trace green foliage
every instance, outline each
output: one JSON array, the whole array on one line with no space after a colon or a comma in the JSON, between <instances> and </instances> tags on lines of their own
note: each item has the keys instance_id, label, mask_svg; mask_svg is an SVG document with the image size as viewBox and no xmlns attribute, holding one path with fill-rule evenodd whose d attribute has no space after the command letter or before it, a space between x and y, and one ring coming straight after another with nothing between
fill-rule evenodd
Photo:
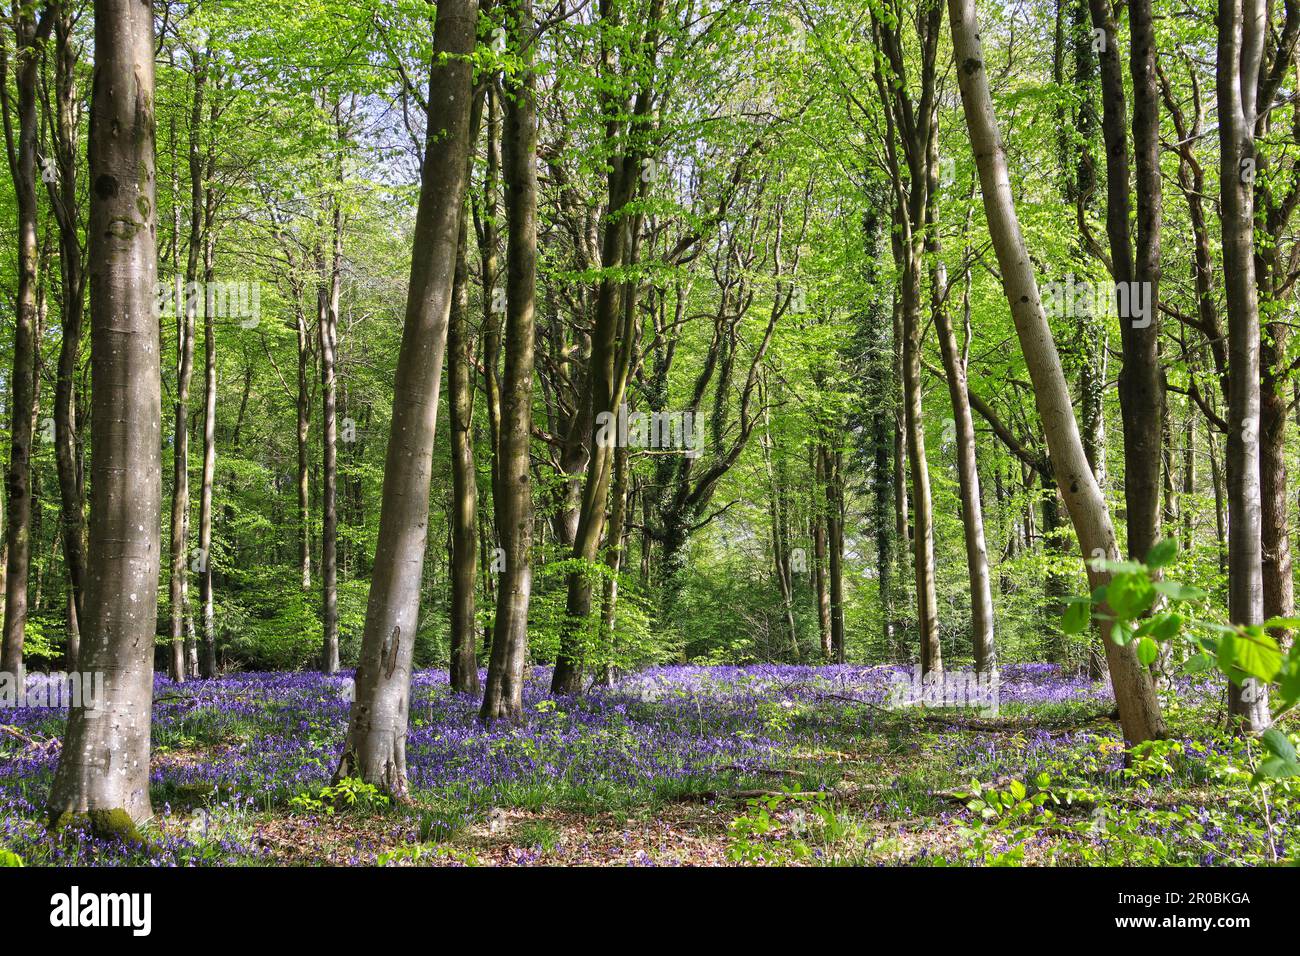
<instances>
[{"instance_id":1,"label":"green foliage","mask_svg":"<svg viewBox=\"0 0 1300 956\"><path fill-rule=\"evenodd\" d=\"M1269 630L1300 626L1300 619L1273 618L1260 624L1227 624L1206 613L1207 592L1160 575L1161 569L1173 563L1178 544L1167 538L1153 547L1146 563L1098 559L1093 562L1094 569L1110 574L1109 581L1095 589L1089 598L1073 598L1063 617L1062 628L1074 634L1084 630L1093 616L1111 624L1111 639L1122 646L1136 641L1138 658L1146 665L1156 660L1159 644L1176 644L1191 652L1185 666L1192 674L1214 666L1236 685L1253 678L1276 690L1275 720L1300 702L1300 644L1295 644L1285 654ZM1294 754L1274 753L1278 761L1269 765L1275 774L1295 766Z\"/></svg>"},{"instance_id":2,"label":"green foliage","mask_svg":"<svg viewBox=\"0 0 1300 956\"><path fill-rule=\"evenodd\" d=\"M289 802L290 809L296 813L331 816L338 813L372 814L390 807L390 799L375 786L356 778L343 778L335 784L323 787L314 794L306 793L296 795Z\"/></svg>"}]
</instances>

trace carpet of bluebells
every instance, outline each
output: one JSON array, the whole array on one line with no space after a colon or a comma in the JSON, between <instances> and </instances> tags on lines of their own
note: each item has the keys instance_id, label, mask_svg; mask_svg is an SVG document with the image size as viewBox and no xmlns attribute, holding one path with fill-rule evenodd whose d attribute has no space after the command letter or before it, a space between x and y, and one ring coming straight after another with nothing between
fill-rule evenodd
<instances>
[{"instance_id":1,"label":"carpet of bluebells","mask_svg":"<svg viewBox=\"0 0 1300 956\"><path fill-rule=\"evenodd\" d=\"M1249 786L1251 747L1212 729L1222 689L1185 678L1164 694L1173 739L1134 754L1126 752L1113 720L1108 686L1028 663L1003 669L997 718L969 710L889 707L891 689L906 673L903 668L844 666L661 667L639 673L575 698L550 698L548 671L536 668L527 685L525 723L486 729L476 719L478 700L449 691L444 672L419 672L414 679L407 758L414 807L388 807L386 828L362 830L341 862L369 864L394 860L393 846L446 841L477 832L503 807L595 813L609 810L662 821L684 805L702 809L679 824L718 844L726 862L945 864L977 863L1250 864L1294 859L1300 850L1300 797L1282 783L1267 790ZM330 782L347 719L351 678L310 673L244 673L179 685L156 678L151 777L155 819L146 829L148 849L130 849L80 833L48 834L42 808L57 761L64 712L38 708L0 710L0 846L32 865L92 864L199 865L285 863L264 834L302 810ZM506 862L547 862L548 841L534 834ZM684 862L651 846L637 854L642 862ZM471 850L437 859L475 860Z\"/></svg>"}]
</instances>

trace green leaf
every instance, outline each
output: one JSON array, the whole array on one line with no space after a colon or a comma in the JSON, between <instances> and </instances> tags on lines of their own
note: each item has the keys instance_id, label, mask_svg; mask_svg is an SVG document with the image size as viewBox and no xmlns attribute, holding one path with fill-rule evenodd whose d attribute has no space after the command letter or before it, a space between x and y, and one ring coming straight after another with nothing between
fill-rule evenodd
<instances>
[{"instance_id":1,"label":"green leaf","mask_svg":"<svg viewBox=\"0 0 1300 956\"><path fill-rule=\"evenodd\" d=\"M1282 731L1276 728L1270 728L1261 736L1261 743L1273 755L1289 762L1295 762L1297 758L1296 749L1287 735Z\"/></svg>"},{"instance_id":2,"label":"green leaf","mask_svg":"<svg viewBox=\"0 0 1300 956\"><path fill-rule=\"evenodd\" d=\"M1152 547L1147 556L1146 561L1147 565L1152 568L1161 568L1166 566L1175 559L1178 549L1177 539L1165 538Z\"/></svg>"},{"instance_id":3,"label":"green leaf","mask_svg":"<svg viewBox=\"0 0 1300 956\"><path fill-rule=\"evenodd\" d=\"M1089 624L1091 615L1091 606L1089 602L1081 599L1077 599L1069 603L1062 617L1061 628L1064 633L1071 635L1079 634L1086 630Z\"/></svg>"},{"instance_id":4,"label":"green leaf","mask_svg":"<svg viewBox=\"0 0 1300 956\"><path fill-rule=\"evenodd\" d=\"M1244 633L1237 638L1234 659L1235 666L1248 675L1266 682L1272 682L1277 676L1281 668L1283 659L1281 650L1276 641L1257 626L1250 626L1244 629Z\"/></svg>"},{"instance_id":5,"label":"green leaf","mask_svg":"<svg viewBox=\"0 0 1300 956\"><path fill-rule=\"evenodd\" d=\"M1213 664L1213 660L1209 655L1202 653L1198 653L1187 660L1184 665L1184 669L1186 673L1193 674L1202 672L1211 668Z\"/></svg>"},{"instance_id":6,"label":"green leaf","mask_svg":"<svg viewBox=\"0 0 1300 956\"><path fill-rule=\"evenodd\" d=\"M1137 655L1141 663L1145 666L1150 666L1156 659L1158 655L1158 645L1149 637L1142 637L1138 644L1137 651Z\"/></svg>"},{"instance_id":7,"label":"green leaf","mask_svg":"<svg viewBox=\"0 0 1300 956\"><path fill-rule=\"evenodd\" d=\"M1300 776L1300 763L1285 760L1279 757L1271 757L1261 762L1252 779L1252 784L1257 784L1265 779L1279 779Z\"/></svg>"},{"instance_id":8,"label":"green leaf","mask_svg":"<svg viewBox=\"0 0 1300 956\"><path fill-rule=\"evenodd\" d=\"M1300 629L1300 618L1286 617L1273 617L1263 623L1262 627L1267 630L1279 629L1290 630Z\"/></svg>"},{"instance_id":9,"label":"green leaf","mask_svg":"<svg viewBox=\"0 0 1300 956\"><path fill-rule=\"evenodd\" d=\"M1219 668L1225 672L1230 672L1234 666L1238 640L1235 632L1223 634L1218 644L1217 661Z\"/></svg>"},{"instance_id":10,"label":"green leaf","mask_svg":"<svg viewBox=\"0 0 1300 956\"><path fill-rule=\"evenodd\" d=\"M1010 791L1015 800L1023 800L1026 794L1026 789L1024 784L1017 780L1011 780L1009 787Z\"/></svg>"},{"instance_id":11,"label":"green leaf","mask_svg":"<svg viewBox=\"0 0 1300 956\"><path fill-rule=\"evenodd\" d=\"M1156 592L1145 572L1139 573L1124 573L1116 575L1112 580L1108 589L1108 604L1117 617L1130 620L1139 617L1151 607L1155 600Z\"/></svg>"},{"instance_id":12,"label":"green leaf","mask_svg":"<svg viewBox=\"0 0 1300 956\"><path fill-rule=\"evenodd\" d=\"M1203 600L1208 596L1206 592L1198 588L1167 580L1160 580L1153 582L1154 589L1172 600L1182 602L1194 602Z\"/></svg>"}]
</instances>

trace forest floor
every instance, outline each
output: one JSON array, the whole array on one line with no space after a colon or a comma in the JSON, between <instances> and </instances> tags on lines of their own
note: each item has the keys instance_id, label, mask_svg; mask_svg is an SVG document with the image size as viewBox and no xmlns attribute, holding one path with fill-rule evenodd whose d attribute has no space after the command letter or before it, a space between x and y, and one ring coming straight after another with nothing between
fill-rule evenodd
<instances>
[{"instance_id":1,"label":"forest floor","mask_svg":"<svg viewBox=\"0 0 1300 956\"><path fill-rule=\"evenodd\" d=\"M538 668L530 678L523 726L485 729L475 719L477 700L449 691L443 672L421 671L415 677L407 751L412 803L396 806L358 781L328 787L347 717L351 678L307 673L251 673L180 685L156 681L152 778L154 818L144 829L148 846L130 850L81 833L47 834L41 809L57 759L63 713L22 708L0 714L0 846L32 865L661 865L1266 864L1300 857L1300 784L1249 785L1259 746L1223 734L1222 687L1181 677L1163 695L1171 738L1127 752L1120 737L1107 687L1042 664L1007 665L1000 675L997 710L896 705L907 670L890 666L659 667L577 698L549 698L547 670Z\"/></svg>"}]
</instances>

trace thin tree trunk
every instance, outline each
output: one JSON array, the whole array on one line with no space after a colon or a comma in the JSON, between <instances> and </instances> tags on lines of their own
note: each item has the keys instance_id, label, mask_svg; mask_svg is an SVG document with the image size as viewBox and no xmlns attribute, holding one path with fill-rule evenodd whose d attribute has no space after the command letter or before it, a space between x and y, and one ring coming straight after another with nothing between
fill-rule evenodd
<instances>
[{"instance_id":1,"label":"thin tree trunk","mask_svg":"<svg viewBox=\"0 0 1300 956\"><path fill-rule=\"evenodd\" d=\"M1133 138L1135 150L1137 210L1137 255L1135 260L1130 223L1130 186L1126 104L1116 27L1108 0L1089 0L1094 28L1105 32L1099 51L1103 112L1102 129L1106 150L1106 222L1113 276L1122 308L1119 317L1123 363L1118 380L1124 439L1125 478L1124 483L1129 555L1143 561L1160 534L1161 452L1165 399L1158 352L1159 318L1157 300L1160 265L1161 183L1159 167L1158 98L1154 65L1155 50L1149 0L1136 0L1131 4L1132 40L1130 63L1134 86ZM1145 300L1148 308L1140 315L1134 305Z\"/></svg>"},{"instance_id":2,"label":"thin tree trunk","mask_svg":"<svg viewBox=\"0 0 1300 956\"><path fill-rule=\"evenodd\" d=\"M820 646L823 662L832 662L833 652L830 625L830 601L827 568L827 540L824 498L825 479L822 447L818 442L811 446L813 482L812 491L812 516L815 574L815 585L818 614ZM881 604L884 614L885 597L882 589Z\"/></svg>"},{"instance_id":3,"label":"thin tree trunk","mask_svg":"<svg viewBox=\"0 0 1300 956\"><path fill-rule=\"evenodd\" d=\"M537 176L536 163L537 123L532 58L533 0L520 0L516 9L507 13L512 47L522 59L520 69L508 84L503 138L507 228L506 333L498 480L493 495L505 566L500 575L492 646L481 716L485 723L522 720L522 696L527 656L527 622L531 591L532 506L529 449L531 433L535 326L534 315L537 243Z\"/></svg>"},{"instance_id":4,"label":"thin tree trunk","mask_svg":"<svg viewBox=\"0 0 1300 956\"><path fill-rule=\"evenodd\" d=\"M626 146L613 160L607 179L607 211L601 249L602 278L599 284L588 376L590 398L581 405L590 408L592 418L588 446L587 466L572 544L572 557L586 563L595 561L606 523L613 454L612 446L600 447L598 418L616 414L623 400L632 360L631 341L640 282L622 280L617 274L637 257L640 217L626 208L635 196L642 172L641 153ZM581 690L582 662L580 631L591 612L593 583L588 573L576 571L568 576L565 618L561 634L561 647L552 678L552 694L572 694ZM654 100L652 86L662 0L650 0L639 52L643 73L628 122L610 121L606 128L606 144L615 148L625 126L635 129L650 114ZM620 28L610 3L601 4L602 25ZM627 108L609 96L606 107L614 117ZM603 47L602 73L611 71L607 47Z\"/></svg>"},{"instance_id":5,"label":"thin tree trunk","mask_svg":"<svg viewBox=\"0 0 1300 956\"><path fill-rule=\"evenodd\" d=\"M15 33L16 60L13 79L18 103L10 107L8 45L0 52L0 105L3 109L8 160L14 186L17 210L17 273L13 362L9 385L10 429L10 456L6 477L6 528L7 562L3 636L0 646L0 669L13 675L20 688L24 679L24 642L27 619L32 514L31 457L36 413L38 222L36 155L39 122L37 104L40 53L54 20L46 8L38 19L35 2L15 2L8 28ZM12 129L11 108L18 115L17 133Z\"/></svg>"},{"instance_id":6,"label":"thin tree trunk","mask_svg":"<svg viewBox=\"0 0 1300 956\"><path fill-rule=\"evenodd\" d=\"M198 298L195 292L203 243L203 229L205 210L204 161L201 143L207 64L206 57L194 64L188 154L190 181L190 230L184 289L176 288L171 301L176 311L177 351L173 441L173 485L170 534L170 644L169 673L173 681L184 682L186 675L185 634L188 582L186 553L189 524L190 497L189 484L189 396L193 366L195 323ZM207 564L208 554L200 550L200 566Z\"/></svg>"},{"instance_id":7,"label":"thin tree trunk","mask_svg":"<svg viewBox=\"0 0 1300 956\"><path fill-rule=\"evenodd\" d=\"M95 556L87 579L81 668L104 674L104 691L93 714L83 706L71 710L50 797L51 818L56 824L71 815L88 814L96 829L122 837L134 836L132 824L150 817L149 781L153 643L158 593L161 494L159 330L154 308L156 268L155 218L153 9L145 0L96 0L94 7L94 69L89 150L89 270L92 342L91 465L94 494L89 525L89 553Z\"/></svg>"},{"instance_id":8,"label":"thin tree trunk","mask_svg":"<svg viewBox=\"0 0 1300 956\"><path fill-rule=\"evenodd\" d=\"M322 262L317 308L320 361L321 365L323 450L321 503L322 511L321 579L322 589L322 629L323 637L321 665L324 674L334 674L339 668L337 582L338 568L337 545L338 514L337 501L337 400L336 355L341 262L342 214L338 199L332 201L332 246L331 263L327 276Z\"/></svg>"},{"instance_id":9,"label":"thin tree trunk","mask_svg":"<svg viewBox=\"0 0 1300 956\"><path fill-rule=\"evenodd\" d=\"M616 668L613 662L616 657L615 634L616 611L618 596L618 577L623 559L625 530L628 499L628 449L624 446L615 449L613 486L611 494L612 500L609 523L609 543L606 554L606 565L609 572L604 581L602 597L601 634L611 660L607 661L600 675L602 685L613 686Z\"/></svg>"},{"instance_id":10,"label":"thin tree trunk","mask_svg":"<svg viewBox=\"0 0 1300 956\"><path fill-rule=\"evenodd\" d=\"M295 304L297 348L297 396L296 400L297 422L296 440L297 448L297 473L296 477L299 561L302 587L305 592L311 588L311 554L309 441L310 421L310 376L312 360L306 311L298 300Z\"/></svg>"},{"instance_id":11,"label":"thin tree trunk","mask_svg":"<svg viewBox=\"0 0 1300 956\"><path fill-rule=\"evenodd\" d=\"M843 526L844 515L842 453L837 450L833 452L822 444L824 474L826 478L826 498L829 558L831 638L834 663L842 664L846 662L845 621L844 614L843 570L844 541Z\"/></svg>"},{"instance_id":12,"label":"thin tree trunk","mask_svg":"<svg viewBox=\"0 0 1300 956\"><path fill-rule=\"evenodd\" d=\"M199 553L201 560L198 570L202 624L202 657L199 665L201 676L211 679L217 672L212 548L213 512L213 488L215 476L216 448L215 437L217 394L217 377L214 320L215 305L211 295L206 295L204 311L204 391L203 454L201 475L199 529ZM205 287L211 288L214 269L214 246L209 213L209 221L204 252Z\"/></svg>"},{"instance_id":13,"label":"thin tree trunk","mask_svg":"<svg viewBox=\"0 0 1300 956\"><path fill-rule=\"evenodd\" d=\"M336 778L356 776L404 800L408 792L405 752L412 664L427 540L430 478L442 368L458 258L468 167L472 68L468 58L475 46L478 0L444 0L436 18L424 162L413 244L406 314L398 360L378 537L355 686L356 691Z\"/></svg>"},{"instance_id":14,"label":"thin tree trunk","mask_svg":"<svg viewBox=\"0 0 1300 956\"><path fill-rule=\"evenodd\" d=\"M62 285L61 338L55 389L54 428L56 467L59 480L64 559L69 586L65 664L69 671L76 671L80 639L79 630L85 581L85 530L83 473L78 448L78 422L75 383L81 352L85 282L77 176L78 165L77 74L78 49L73 40L75 13L62 1L56 7L55 116L49 121L54 143L55 180L47 185L59 232L59 254Z\"/></svg>"},{"instance_id":15,"label":"thin tree trunk","mask_svg":"<svg viewBox=\"0 0 1300 956\"><path fill-rule=\"evenodd\" d=\"M468 224L462 212L457 245L456 263L447 334L450 433L453 502L451 515L450 686L459 692L479 694L480 686L475 648L477 567L479 544L477 524L477 480L473 448L474 376L473 359L475 346L470 329L469 316L467 247L468 243ZM468 140L473 141L478 123L471 119Z\"/></svg>"},{"instance_id":16,"label":"thin tree trunk","mask_svg":"<svg viewBox=\"0 0 1300 956\"><path fill-rule=\"evenodd\" d=\"M1255 156L1253 133L1256 117L1255 94L1266 29L1266 4L1260 0L1220 0L1218 7L1218 37L1216 81L1219 120L1223 263L1227 324L1229 380L1226 463L1227 470L1229 619L1235 625L1257 625L1263 621L1263 603L1260 462L1260 322L1256 284L1253 189ZM1267 688L1250 678L1241 684L1229 683L1229 710L1241 730L1259 733L1271 723Z\"/></svg>"},{"instance_id":17,"label":"thin tree trunk","mask_svg":"<svg viewBox=\"0 0 1300 956\"><path fill-rule=\"evenodd\" d=\"M931 139L928 155L929 191L927 252L931 258L931 311L939 341L953 415L961 508L971 604L971 638L975 670L982 674L996 670L993 609L977 460L976 440L968 393L966 359L958 344L946 303L949 291L946 267L942 260L937 230L938 143L936 134Z\"/></svg>"}]
</instances>

